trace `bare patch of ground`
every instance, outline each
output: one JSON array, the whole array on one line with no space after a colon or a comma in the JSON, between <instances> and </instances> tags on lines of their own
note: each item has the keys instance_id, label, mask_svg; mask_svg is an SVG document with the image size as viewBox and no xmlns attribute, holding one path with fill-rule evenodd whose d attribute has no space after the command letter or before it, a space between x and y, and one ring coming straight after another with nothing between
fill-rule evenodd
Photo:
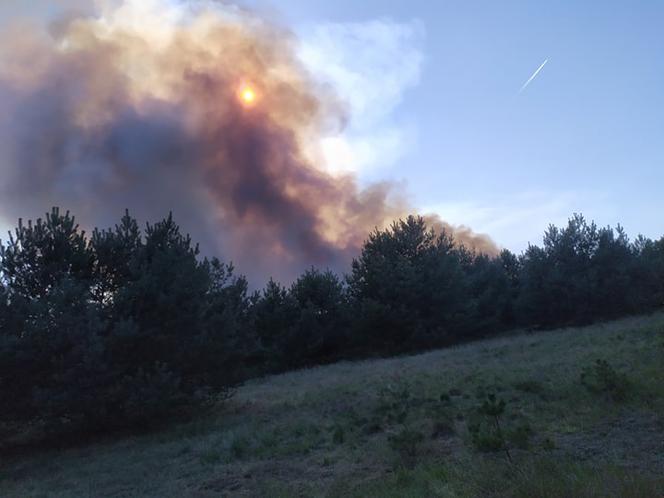
<instances>
[{"instance_id":1,"label":"bare patch of ground","mask_svg":"<svg viewBox=\"0 0 664 498\"><path fill-rule=\"evenodd\" d=\"M574 434L566 434L558 437L557 444L564 453L580 461L598 463L608 463L656 476L664 476L664 428L661 420L655 413L626 411L619 416L592 426L585 431Z\"/></svg>"}]
</instances>

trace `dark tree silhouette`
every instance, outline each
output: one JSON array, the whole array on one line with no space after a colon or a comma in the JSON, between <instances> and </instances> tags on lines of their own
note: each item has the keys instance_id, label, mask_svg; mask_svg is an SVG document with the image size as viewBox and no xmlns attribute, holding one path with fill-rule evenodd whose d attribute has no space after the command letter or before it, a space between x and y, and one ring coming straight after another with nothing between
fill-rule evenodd
<instances>
[{"instance_id":1,"label":"dark tree silhouette","mask_svg":"<svg viewBox=\"0 0 664 498\"><path fill-rule=\"evenodd\" d=\"M287 288L271 279L262 291L250 293L248 282L229 264L200 258L197 247L170 217L143 229L127 212L113 229L93 231L89 239L71 215L54 209L42 220L19 224L7 243L0 245L0 407L0 422L33 423L55 433L69 433L113 427L143 427L157 420L229 395L234 385L249 377L347 358L410 352L496 334L515 326L532 328L579 324L658 309L664 305L664 238L653 241L640 236L632 243L622 228L600 228L575 214L564 228L548 227L541 247L531 245L520 257L504 249L496 258L466 250L444 232L436 233L427 227L424 218L412 216L395 222L387 229L372 231L346 278L311 267Z\"/></svg>"}]
</instances>

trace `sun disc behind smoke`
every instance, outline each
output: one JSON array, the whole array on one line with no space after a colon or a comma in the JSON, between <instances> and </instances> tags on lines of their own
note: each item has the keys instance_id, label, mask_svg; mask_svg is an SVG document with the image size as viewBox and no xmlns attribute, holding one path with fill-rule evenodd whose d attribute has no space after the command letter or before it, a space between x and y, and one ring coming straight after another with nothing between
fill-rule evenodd
<instances>
[{"instance_id":1,"label":"sun disc behind smoke","mask_svg":"<svg viewBox=\"0 0 664 498\"><path fill-rule=\"evenodd\" d=\"M256 92L252 86L246 84L242 85L238 93L238 96L241 103L246 106L249 107L253 106L256 102L257 96Z\"/></svg>"}]
</instances>

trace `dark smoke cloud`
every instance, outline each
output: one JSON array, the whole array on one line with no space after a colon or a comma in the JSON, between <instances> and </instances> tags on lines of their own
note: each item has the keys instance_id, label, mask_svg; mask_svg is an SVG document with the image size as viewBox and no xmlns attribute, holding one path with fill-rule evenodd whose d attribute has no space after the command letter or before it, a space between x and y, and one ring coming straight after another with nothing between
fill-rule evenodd
<instances>
[{"instance_id":1,"label":"dark smoke cloud","mask_svg":"<svg viewBox=\"0 0 664 498\"><path fill-rule=\"evenodd\" d=\"M93 16L69 16L45 31L22 27L5 34L0 49L0 212L7 220L40 215L53 204L72 210L83 226L106 226L115 222L127 207L139 219L156 220L172 210L177 220L202 244L203 251L236 262L240 270L261 281L271 275L287 281L310 264L344 270L370 230L410 211L397 190L385 183L360 189L352 175L334 176L317 167L308 152L326 133L343 128L345 117L341 103L308 74L296 57L296 42L291 34L251 13L231 6L203 2L178 8L153 0L128 0ZM464 228L454 235L466 245L489 253L497 250L489 239ZM257 96L250 105L240 99L239 90L249 84ZM145 16L145 5L152 6L151 16Z\"/></svg>"}]
</instances>

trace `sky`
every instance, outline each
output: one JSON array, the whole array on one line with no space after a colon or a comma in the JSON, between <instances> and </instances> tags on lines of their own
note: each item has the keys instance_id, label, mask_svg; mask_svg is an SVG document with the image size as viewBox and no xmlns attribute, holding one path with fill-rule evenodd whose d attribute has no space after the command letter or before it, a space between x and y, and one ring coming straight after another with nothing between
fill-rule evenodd
<instances>
[{"instance_id":1,"label":"sky","mask_svg":"<svg viewBox=\"0 0 664 498\"><path fill-rule=\"evenodd\" d=\"M410 41L422 58L418 79L403 90L401 101L389 119L408 136L400 158L393 164L370 169L369 175L405 180L416 205L438 211L448 222L468 224L476 230L489 233L498 243L517 251L540 241L543 230L550 223L562 224L573 212L581 212L601 225L623 224L629 233L658 237L664 233L664 199L660 194L664 181L664 49L664 2L490 1L355 1L315 2L287 0L279 4L289 23L305 33L318 23L370 23L375 20L392 21L417 31ZM520 95L519 88L547 58L548 63ZM408 59L396 61L396 71L409 65ZM370 76L380 86L380 73Z\"/></svg>"},{"instance_id":2,"label":"sky","mask_svg":"<svg viewBox=\"0 0 664 498\"><path fill-rule=\"evenodd\" d=\"M333 86L347 103L352 116L342 137L329 137L330 162L356 172L363 183L387 179L402 184L412 204L422 212L435 211L449 223L469 225L475 231L489 234L499 245L520 253L530 243L539 243L548 223L562 224L577 211L601 225L623 224L629 234L659 237L664 233L664 195L664 38L664 3L658 1L550 2L477 0L473 1L379 0L316 2L309 0L252 1L245 2L293 30L300 38L300 55L313 74ZM0 27L18 14L50 16L59 2L21 2L8 0L0 4ZM548 63L521 93L522 86L546 59Z\"/></svg>"}]
</instances>

